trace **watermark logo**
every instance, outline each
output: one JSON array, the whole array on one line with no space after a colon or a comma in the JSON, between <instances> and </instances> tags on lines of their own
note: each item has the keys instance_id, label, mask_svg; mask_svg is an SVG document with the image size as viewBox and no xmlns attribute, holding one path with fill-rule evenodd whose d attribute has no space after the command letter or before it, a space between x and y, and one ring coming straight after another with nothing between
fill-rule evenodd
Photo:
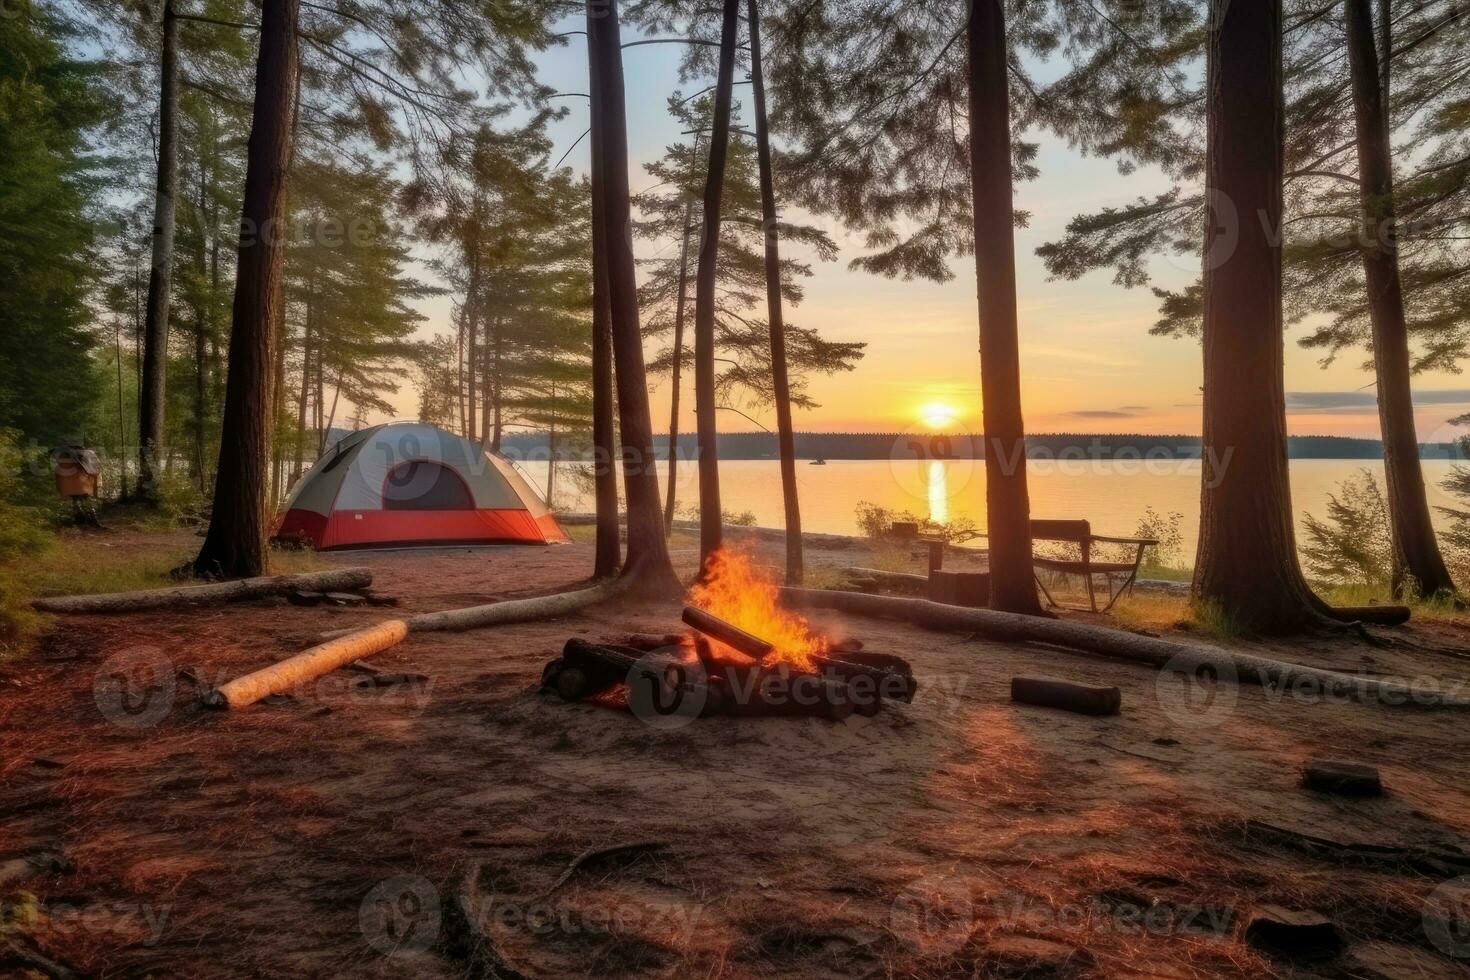
<instances>
[{"instance_id":1,"label":"watermark logo","mask_svg":"<svg viewBox=\"0 0 1470 980\"><path fill-rule=\"evenodd\" d=\"M442 923L442 913L438 891L430 881L420 876L402 875L389 878L377 884L362 900L359 910L359 930L373 949L389 957L402 952L421 952L431 948L438 939Z\"/></svg>"},{"instance_id":2,"label":"watermark logo","mask_svg":"<svg viewBox=\"0 0 1470 980\"><path fill-rule=\"evenodd\" d=\"M1166 662L1155 680L1155 696L1166 717L1178 725L1196 728L1218 727L1233 714L1239 697L1238 674L1233 664L1225 659L1205 661L1193 654L1179 654Z\"/></svg>"},{"instance_id":3,"label":"watermark logo","mask_svg":"<svg viewBox=\"0 0 1470 980\"><path fill-rule=\"evenodd\" d=\"M904 888L893 903L890 912L890 929L903 941L927 954L946 954L955 952L967 942L975 927L975 909L968 881L960 877L935 875L917 879Z\"/></svg>"},{"instance_id":4,"label":"watermark logo","mask_svg":"<svg viewBox=\"0 0 1470 980\"><path fill-rule=\"evenodd\" d=\"M134 647L108 657L94 677L93 690L94 700L103 717L113 724L125 728L136 729L154 726L165 718L174 704L176 693L175 667L156 647Z\"/></svg>"},{"instance_id":5,"label":"watermark logo","mask_svg":"<svg viewBox=\"0 0 1470 980\"><path fill-rule=\"evenodd\" d=\"M626 679L629 711L638 719L651 727L662 730L675 730L685 727L704 713L710 697L709 677L700 661L669 662L665 655L651 654L642 658L631 667Z\"/></svg>"},{"instance_id":6,"label":"watermark logo","mask_svg":"<svg viewBox=\"0 0 1470 980\"><path fill-rule=\"evenodd\" d=\"M1428 896L1422 915L1423 927L1431 943L1443 954L1460 959L1470 958L1470 876L1463 876L1438 885Z\"/></svg>"}]
</instances>

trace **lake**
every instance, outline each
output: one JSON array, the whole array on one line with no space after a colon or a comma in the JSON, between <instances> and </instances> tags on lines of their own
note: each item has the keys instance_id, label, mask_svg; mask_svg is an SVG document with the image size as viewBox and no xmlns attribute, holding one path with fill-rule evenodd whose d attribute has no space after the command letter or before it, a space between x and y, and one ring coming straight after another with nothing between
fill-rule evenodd
<instances>
[{"instance_id":1,"label":"lake","mask_svg":"<svg viewBox=\"0 0 1470 980\"><path fill-rule=\"evenodd\" d=\"M920 461L906 460L832 460L821 466L798 460L797 470L804 530L858 535L855 506L860 500L942 522L967 519L985 528L985 477L983 460ZM1126 536L1133 533L1147 506L1162 514L1179 512L1186 551L1192 553L1198 530L1201 465L1198 460L1032 460L1028 465L1032 515L1036 518L1088 518L1095 533ZM761 526L780 527L784 522L779 464L774 460L730 460L721 463L723 508L728 512L751 512ZM1304 511L1325 518L1329 495L1343 482L1367 468L1384 486L1382 461L1303 459L1290 461L1293 508L1299 521ZM591 496L579 492L570 476L570 464L559 464L554 504L560 511L591 512ZM1425 460L1423 466L1431 507L1464 505L1439 487L1456 462L1449 460ZM697 505L696 465L685 461L679 465L676 495L680 510ZM521 465L536 487L545 490L546 462L528 462ZM1436 524L1446 523L1442 514L1434 510Z\"/></svg>"}]
</instances>

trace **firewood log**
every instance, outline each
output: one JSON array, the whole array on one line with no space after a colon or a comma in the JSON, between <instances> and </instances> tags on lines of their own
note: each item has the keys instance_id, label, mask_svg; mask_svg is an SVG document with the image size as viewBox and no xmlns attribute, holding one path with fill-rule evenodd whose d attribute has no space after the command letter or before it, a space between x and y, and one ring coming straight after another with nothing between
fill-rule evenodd
<instances>
[{"instance_id":1,"label":"firewood log","mask_svg":"<svg viewBox=\"0 0 1470 980\"><path fill-rule=\"evenodd\" d=\"M1049 707L1086 715L1103 716L1119 714L1121 704L1121 691L1116 687L1086 685L1048 677L1018 676L1011 680L1011 697L1013 701L1036 706Z\"/></svg>"},{"instance_id":2,"label":"firewood log","mask_svg":"<svg viewBox=\"0 0 1470 980\"><path fill-rule=\"evenodd\" d=\"M281 693L361 658L380 652L402 641L408 634L407 624L401 620L392 620L312 648L287 660L229 681L209 693L204 700L209 706L235 709L250 705L268 696Z\"/></svg>"},{"instance_id":3,"label":"firewood log","mask_svg":"<svg viewBox=\"0 0 1470 980\"><path fill-rule=\"evenodd\" d=\"M819 655L813 659L818 671L853 683L857 677L866 677L878 695L885 699L912 703L918 686L909 663L895 656L857 651L837 654Z\"/></svg>"},{"instance_id":4,"label":"firewood log","mask_svg":"<svg viewBox=\"0 0 1470 980\"><path fill-rule=\"evenodd\" d=\"M774 645L704 610L691 606L686 606L683 611L683 622L709 637L722 643L756 660L764 658L774 650Z\"/></svg>"},{"instance_id":5,"label":"firewood log","mask_svg":"<svg viewBox=\"0 0 1470 980\"><path fill-rule=\"evenodd\" d=\"M347 568L302 574L256 577L203 585L185 586L120 593L50 597L35 599L32 604L38 611L64 614L121 613L183 607L259 598L298 591L319 593L348 591L369 586L374 578L367 568Z\"/></svg>"}]
</instances>

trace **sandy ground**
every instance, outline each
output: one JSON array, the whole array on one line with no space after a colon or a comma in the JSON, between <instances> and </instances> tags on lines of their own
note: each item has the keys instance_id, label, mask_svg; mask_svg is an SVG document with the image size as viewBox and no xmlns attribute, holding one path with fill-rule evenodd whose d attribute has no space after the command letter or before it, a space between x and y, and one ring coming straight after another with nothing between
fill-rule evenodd
<instances>
[{"instance_id":1,"label":"sandy ground","mask_svg":"<svg viewBox=\"0 0 1470 980\"><path fill-rule=\"evenodd\" d=\"M535 692L542 666L571 635L599 639L676 627L677 604L607 605L567 619L470 633L417 635L372 663L428 679L379 692L352 686L362 675L343 670L293 697L224 715L198 709L190 676L211 682L265 665L307 646L318 631L382 618L383 610L332 610L267 601L180 613L65 620L32 658L0 665L0 893L11 938L80 973L107 976L463 976L468 969L451 910L458 881L469 875L499 956L525 976L823 977L1142 976L1470 977L1470 743L1465 714L1336 703L1286 692L1190 686L1142 667L858 619L824 618L825 628L911 660L922 685L915 703L848 721L711 719L660 730L612 708L564 704ZM586 575L589 546L337 556L327 562L368 565L410 613L556 589ZM1276 655L1343 669L1460 681L1470 673L1469 636L1445 626L1389 631L1390 648L1351 640L1266 647ZM1264 903L1328 916L1348 943L1342 955L1314 961L1263 955L1242 940L1245 923ZM1122 687L1123 714L1102 720L1011 704L1009 678L1035 672ZM1349 801L1300 788L1300 768L1317 754L1375 764L1390 791L1380 800ZM588 860L557 886L576 855L617 845L641 845ZM136 536L138 549L178 547L178 536ZM1338 849L1303 842L1296 834L1383 849Z\"/></svg>"}]
</instances>

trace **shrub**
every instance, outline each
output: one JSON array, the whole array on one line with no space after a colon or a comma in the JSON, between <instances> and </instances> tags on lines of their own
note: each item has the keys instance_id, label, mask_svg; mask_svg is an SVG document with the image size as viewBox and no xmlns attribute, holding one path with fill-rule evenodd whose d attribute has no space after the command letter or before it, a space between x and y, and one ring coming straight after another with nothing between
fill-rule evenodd
<instances>
[{"instance_id":1,"label":"shrub","mask_svg":"<svg viewBox=\"0 0 1470 980\"><path fill-rule=\"evenodd\" d=\"M1189 566L1185 560L1182 529L1183 514L1179 512L1159 513L1151 506L1146 506L1134 533L1134 537L1158 539L1159 544L1146 548L1140 570L1147 578L1151 572L1155 578L1160 574L1187 570Z\"/></svg>"},{"instance_id":2,"label":"shrub","mask_svg":"<svg viewBox=\"0 0 1470 980\"><path fill-rule=\"evenodd\" d=\"M882 507L867 501L859 501L855 508L856 520L859 528L866 537L876 538L888 537L895 522L917 523L920 533L949 539L970 534L976 530L975 522L967 518L958 518L947 523L919 517L908 510L898 511Z\"/></svg>"},{"instance_id":3,"label":"shrub","mask_svg":"<svg viewBox=\"0 0 1470 980\"><path fill-rule=\"evenodd\" d=\"M1337 493L1330 495L1326 518L1322 521L1310 514L1304 516L1305 540L1300 548L1308 575L1316 580L1337 585L1366 585L1385 588L1390 581L1392 560L1389 517L1385 498L1374 474L1364 468L1357 477L1341 481Z\"/></svg>"}]
</instances>

